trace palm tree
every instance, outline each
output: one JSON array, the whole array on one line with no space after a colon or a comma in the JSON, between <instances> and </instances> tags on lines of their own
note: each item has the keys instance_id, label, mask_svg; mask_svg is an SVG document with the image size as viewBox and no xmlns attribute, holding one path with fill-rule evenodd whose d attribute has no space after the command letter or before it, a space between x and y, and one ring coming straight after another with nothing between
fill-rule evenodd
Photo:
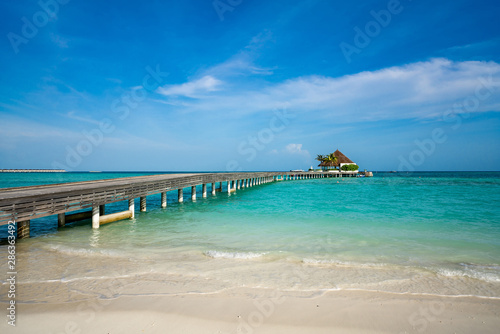
<instances>
[{"instance_id":1,"label":"palm tree","mask_svg":"<svg viewBox=\"0 0 500 334\"><path fill-rule=\"evenodd\" d=\"M322 155L317 155L316 159L314 159L320 162L324 162L326 157Z\"/></svg>"},{"instance_id":2,"label":"palm tree","mask_svg":"<svg viewBox=\"0 0 500 334\"><path fill-rule=\"evenodd\" d=\"M333 154L335 153L330 153L327 157L326 155L325 161L330 162L334 165L338 164L337 163L337 157Z\"/></svg>"}]
</instances>

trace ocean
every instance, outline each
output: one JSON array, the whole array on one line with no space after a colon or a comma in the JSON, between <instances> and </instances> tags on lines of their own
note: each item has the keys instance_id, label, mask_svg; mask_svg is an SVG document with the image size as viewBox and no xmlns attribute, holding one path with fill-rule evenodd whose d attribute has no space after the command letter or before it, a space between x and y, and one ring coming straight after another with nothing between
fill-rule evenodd
<instances>
[{"instance_id":1,"label":"ocean","mask_svg":"<svg viewBox=\"0 0 500 334\"><path fill-rule=\"evenodd\" d=\"M274 289L309 296L333 290L361 290L403 294L450 296L472 296L500 299L500 172L434 172L394 173L376 172L372 178L335 178L280 181L239 190L231 194L220 192L201 199L201 185L196 202L192 202L186 188L184 203L177 203L177 192L168 192L168 208L160 208L160 195L148 196L147 212L136 212L135 218L105 225L97 230L92 230L90 220L69 224L63 228L57 228L57 216L31 220L31 238L18 241L16 250L19 291L18 302L48 302L54 299L72 301L93 297L112 298L123 295L198 293L205 294L240 288ZM156 174L152 173L118 173L0 173L0 188L8 187ZM128 204L122 202L106 205L106 213L126 210ZM6 226L1 226L0 237L5 240L0 246L2 261L6 262Z\"/></svg>"}]
</instances>

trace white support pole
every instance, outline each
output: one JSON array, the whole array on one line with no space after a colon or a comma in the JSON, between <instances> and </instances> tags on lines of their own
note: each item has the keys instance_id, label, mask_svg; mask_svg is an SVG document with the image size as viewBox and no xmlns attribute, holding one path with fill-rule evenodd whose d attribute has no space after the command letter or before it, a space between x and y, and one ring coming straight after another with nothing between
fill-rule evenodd
<instances>
[{"instance_id":1,"label":"white support pole","mask_svg":"<svg viewBox=\"0 0 500 334\"><path fill-rule=\"evenodd\" d=\"M196 186L192 186L191 189L191 197L192 201L196 201Z\"/></svg>"},{"instance_id":2,"label":"white support pole","mask_svg":"<svg viewBox=\"0 0 500 334\"><path fill-rule=\"evenodd\" d=\"M235 180L234 180L232 184L234 186L232 188L234 192L237 188L237 182L239 181Z\"/></svg>"},{"instance_id":3,"label":"white support pole","mask_svg":"<svg viewBox=\"0 0 500 334\"><path fill-rule=\"evenodd\" d=\"M183 189L181 188L182 189L178 189L178 201L179 203L183 202Z\"/></svg>"},{"instance_id":4,"label":"white support pole","mask_svg":"<svg viewBox=\"0 0 500 334\"><path fill-rule=\"evenodd\" d=\"M128 200L129 212L130 210L132 214L131 218L134 218L135 216L135 208L134 199L132 198Z\"/></svg>"},{"instance_id":5,"label":"white support pole","mask_svg":"<svg viewBox=\"0 0 500 334\"><path fill-rule=\"evenodd\" d=\"M161 206L162 208L166 208L167 206L167 194L166 192L162 192L161 195Z\"/></svg>"},{"instance_id":6,"label":"white support pole","mask_svg":"<svg viewBox=\"0 0 500 334\"><path fill-rule=\"evenodd\" d=\"M58 227L64 227L65 225L66 216L65 213L59 213L58 216Z\"/></svg>"},{"instance_id":7,"label":"white support pole","mask_svg":"<svg viewBox=\"0 0 500 334\"><path fill-rule=\"evenodd\" d=\"M207 184L202 184L202 197L205 198L207 197Z\"/></svg>"},{"instance_id":8,"label":"white support pole","mask_svg":"<svg viewBox=\"0 0 500 334\"><path fill-rule=\"evenodd\" d=\"M237 180L236 183L237 181L237 188L238 190L241 189L241 180Z\"/></svg>"},{"instance_id":9,"label":"white support pole","mask_svg":"<svg viewBox=\"0 0 500 334\"><path fill-rule=\"evenodd\" d=\"M100 217L100 211L99 206L93 206L92 209L92 228L97 229L100 227L99 219Z\"/></svg>"},{"instance_id":10,"label":"white support pole","mask_svg":"<svg viewBox=\"0 0 500 334\"><path fill-rule=\"evenodd\" d=\"M146 196L142 196L141 198L140 196L140 210L141 212L145 212L146 210Z\"/></svg>"},{"instance_id":11,"label":"white support pole","mask_svg":"<svg viewBox=\"0 0 500 334\"><path fill-rule=\"evenodd\" d=\"M227 191L230 195L231 189L231 182L229 179L227 182Z\"/></svg>"},{"instance_id":12,"label":"white support pole","mask_svg":"<svg viewBox=\"0 0 500 334\"><path fill-rule=\"evenodd\" d=\"M215 182L210 185L212 185L211 187L211 191L212 195L215 195L216 193L216 187L215 189L216 184Z\"/></svg>"}]
</instances>

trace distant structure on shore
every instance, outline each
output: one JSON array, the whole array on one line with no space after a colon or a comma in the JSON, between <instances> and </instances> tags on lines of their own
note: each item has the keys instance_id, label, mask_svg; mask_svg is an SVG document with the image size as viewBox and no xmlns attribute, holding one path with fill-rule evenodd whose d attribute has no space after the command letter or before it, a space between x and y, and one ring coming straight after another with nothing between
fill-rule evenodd
<instances>
[{"instance_id":1,"label":"distant structure on shore","mask_svg":"<svg viewBox=\"0 0 500 334\"><path fill-rule=\"evenodd\" d=\"M0 173L41 173L60 172L66 172L66 170L58 169L0 169Z\"/></svg>"}]
</instances>

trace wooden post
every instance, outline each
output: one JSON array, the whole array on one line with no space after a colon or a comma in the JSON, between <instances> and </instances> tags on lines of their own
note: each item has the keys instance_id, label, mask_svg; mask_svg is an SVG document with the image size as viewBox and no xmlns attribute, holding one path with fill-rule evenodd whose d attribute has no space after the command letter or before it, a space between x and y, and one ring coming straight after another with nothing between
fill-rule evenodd
<instances>
[{"instance_id":1,"label":"wooden post","mask_svg":"<svg viewBox=\"0 0 500 334\"><path fill-rule=\"evenodd\" d=\"M131 218L134 218L135 216L135 207L134 198L130 198L128 201L129 211L131 211L132 215L131 214Z\"/></svg>"},{"instance_id":2,"label":"wooden post","mask_svg":"<svg viewBox=\"0 0 500 334\"><path fill-rule=\"evenodd\" d=\"M100 210L99 206L93 206L92 209L92 228L97 229L98 229L100 225L99 221L100 215Z\"/></svg>"},{"instance_id":3,"label":"wooden post","mask_svg":"<svg viewBox=\"0 0 500 334\"><path fill-rule=\"evenodd\" d=\"M202 197L205 198L207 197L207 184L202 184Z\"/></svg>"},{"instance_id":4,"label":"wooden post","mask_svg":"<svg viewBox=\"0 0 500 334\"><path fill-rule=\"evenodd\" d=\"M215 189L216 183L214 182L213 181L211 189L212 191L212 195L215 195L216 193L216 187Z\"/></svg>"},{"instance_id":5,"label":"wooden post","mask_svg":"<svg viewBox=\"0 0 500 334\"><path fill-rule=\"evenodd\" d=\"M17 237L18 239L29 238L30 236L30 220L25 220L27 221L17 222Z\"/></svg>"},{"instance_id":6,"label":"wooden post","mask_svg":"<svg viewBox=\"0 0 500 334\"><path fill-rule=\"evenodd\" d=\"M183 202L183 189L181 188L182 189L178 189L178 201L179 203Z\"/></svg>"},{"instance_id":7,"label":"wooden post","mask_svg":"<svg viewBox=\"0 0 500 334\"><path fill-rule=\"evenodd\" d=\"M146 196L142 196L144 197L140 197L140 210L141 212L145 212L146 210Z\"/></svg>"},{"instance_id":8,"label":"wooden post","mask_svg":"<svg viewBox=\"0 0 500 334\"><path fill-rule=\"evenodd\" d=\"M196 186L192 186L191 189L191 197L192 201L196 201Z\"/></svg>"},{"instance_id":9,"label":"wooden post","mask_svg":"<svg viewBox=\"0 0 500 334\"><path fill-rule=\"evenodd\" d=\"M162 208L166 208L167 206L167 194L166 192L162 192L161 195L161 206Z\"/></svg>"},{"instance_id":10,"label":"wooden post","mask_svg":"<svg viewBox=\"0 0 500 334\"><path fill-rule=\"evenodd\" d=\"M65 213L59 213L58 216L58 227L64 227L66 222L66 217Z\"/></svg>"}]
</instances>

